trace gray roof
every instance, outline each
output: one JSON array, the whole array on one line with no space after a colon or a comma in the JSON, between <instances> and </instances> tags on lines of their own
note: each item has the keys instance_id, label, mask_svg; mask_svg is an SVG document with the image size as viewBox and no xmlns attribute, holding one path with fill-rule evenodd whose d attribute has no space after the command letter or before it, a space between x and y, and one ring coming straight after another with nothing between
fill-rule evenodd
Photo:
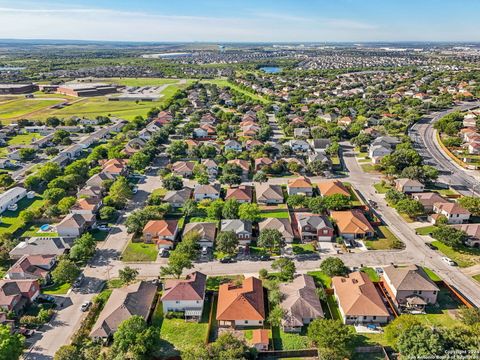
<instances>
[{"instance_id":1,"label":"gray roof","mask_svg":"<svg viewBox=\"0 0 480 360\"><path fill-rule=\"evenodd\" d=\"M74 240L69 240L59 237L48 238L44 237L33 237L19 243L15 248L10 251L10 257L14 258L18 258L24 255L60 255L70 248Z\"/></svg>"},{"instance_id":2,"label":"gray roof","mask_svg":"<svg viewBox=\"0 0 480 360\"><path fill-rule=\"evenodd\" d=\"M236 233L245 232L252 233L252 225L251 221L247 221L235 219L231 220L222 220L221 223L221 231L233 231Z\"/></svg>"},{"instance_id":3,"label":"gray roof","mask_svg":"<svg viewBox=\"0 0 480 360\"><path fill-rule=\"evenodd\" d=\"M330 221L325 216L317 215L319 214L305 213L296 213L296 217L298 222L301 227L308 225L312 227L312 228L319 229L326 227L331 228L333 227Z\"/></svg>"},{"instance_id":4,"label":"gray roof","mask_svg":"<svg viewBox=\"0 0 480 360\"><path fill-rule=\"evenodd\" d=\"M303 319L308 319L323 318L324 316L323 310L318 296L313 278L309 275L300 275L293 280L293 282L284 284L285 283L280 284L280 291L283 295L283 299L280 305L286 312L282 321L283 326L292 327L299 327L304 325Z\"/></svg>"},{"instance_id":5,"label":"gray roof","mask_svg":"<svg viewBox=\"0 0 480 360\"><path fill-rule=\"evenodd\" d=\"M330 161L328 157L324 154L320 152L313 152L308 155L309 162L318 161L322 161L320 162L326 163Z\"/></svg>"},{"instance_id":6,"label":"gray roof","mask_svg":"<svg viewBox=\"0 0 480 360\"><path fill-rule=\"evenodd\" d=\"M311 141L313 149L325 149L331 144L331 140L330 139L322 138L320 139L315 139Z\"/></svg>"},{"instance_id":7,"label":"gray roof","mask_svg":"<svg viewBox=\"0 0 480 360\"><path fill-rule=\"evenodd\" d=\"M265 229L276 229L281 232L285 239L286 238L293 238L294 236L293 230L289 219L285 218L266 218L266 219L260 222L259 224L259 228L260 232L264 230Z\"/></svg>"},{"instance_id":8,"label":"gray roof","mask_svg":"<svg viewBox=\"0 0 480 360\"><path fill-rule=\"evenodd\" d=\"M283 193L282 189L280 185L274 185L266 183L256 183L255 188L257 200L282 200L283 202Z\"/></svg>"},{"instance_id":9,"label":"gray roof","mask_svg":"<svg viewBox=\"0 0 480 360\"><path fill-rule=\"evenodd\" d=\"M192 189L188 188L183 188L183 189L176 191L168 191L165 195L163 199L166 202L173 203L184 202L189 199L190 199L192 193Z\"/></svg>"},{"instance_id":10,"label":"gray roof","mask_svg":"<svg viewBox=\"0 0 480 360\"><path fill-rule=\"evenodd\" d=\"M157 291L157 286L151 282L141 281L140 282L124 287L118 289L114 289L92 330L90 334L91 337L106 337L114 333L122 321L127 319L134 315L142 316L146 320L150 312L151 307Z\"/></svg>"},{"instance_id":11,"label":"gray roof","mask_svg":"<svg viewBox=\"0 0 480 360\"><path fill-rule=\"evenodd\" d=\"M192 222L194 223L189 223L185 225L183 233L183 236L192 231L194 232L198 232L203 240L204 239L205 239L212 242L215 240L216 228L216 224L211 222Z\"/></svg>"},{"instance_id":12,"label":"gray roof","mask_svg":"<svg viewBox=\"0 0 480 360\"><path fill-rule=\"evenodd\" d=\"M404 267L388 266L384 268L384 276L388 277L393 287L398 291L403 290L410 291L414 290L429 291L439 291L439 288L435 284L428 276L422 268L415 265Z\"/></svg>"}]
</instances>

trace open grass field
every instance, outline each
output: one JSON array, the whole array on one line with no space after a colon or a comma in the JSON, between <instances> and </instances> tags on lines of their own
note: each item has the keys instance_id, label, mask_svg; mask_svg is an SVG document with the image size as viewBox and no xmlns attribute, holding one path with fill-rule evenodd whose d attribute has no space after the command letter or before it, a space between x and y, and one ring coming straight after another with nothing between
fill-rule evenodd
<instances>
[{"instance_id":1,"label":"open grass field","mask_svg":"<svg viewBox=\"0 0 480 360\"><path fill-rule=\"evenodd\" d=\"M480 283L480 274L478 274L471 277L473 278L473 279Z\"/></svg>"},{"instance_id":2,"label":"open grass field","mask_svg":"<svg viewBox=\"0 0 480 360\"><path fill-rule=\"evenodd\" d=\"M101 78L97 81L102 82L111 83L120 85L131 86L159 86L167 84L173 84L178 82L178 79L154 78L109 78L103 79Z\"/></svg>"},{"instance_id":3,"label":"open grass field","mask_svg":"<svg viewBox=\"0 0 480 360\"><path fill-rule=\"evenodd\" d=\"M126 248L122 255L122 261L127 262L142 262L155 261L157 257L158 253L157 249L155 244L136 243L130 242Z\"/></svg>"},{"instance_id":4,"label":"open grass field","mask_svg":"<svg viewBox=\"0 0 480 360\"><path fill-rule=\"evenodd\" d=\"M272 327L272 337L273 343L275 350L298 350L311 348L312 346L310 339L306 336L306 332L304 329L300 334L294 333L287 333L278 327Z\"/></svg>"},{"instance_id":5,"label":"open grass field","mask_svg":"<svg viewBox=\"0 0 480 360\"><path fill-rule=\"evenodd\" d=\"M8 145L27 145L29 144L35 139L41 138L41 135L37 133L28 133L26 134L20 134L13 137L8 141Z\"/></svg>"},{"instance_id":6,"label":"open grass field","mask_svg":"<svg viewBox=\"0 0 480 360\"><path fill-rule=\"evenodd\" d=\"M397 249L402 248L403 244L390 230L387 226L382 225L377 227L376 230L377 235L377 239L373 240L366 240L365 243L366 247L370 250L382 250Z\"/></svg>"},{"instance_id":7,"label":"open grass field","mask_svg":"<svg viewBox=\"0 0 480 360\"><path fill-rule=\"evenodd\" d=\"M425 235L430 235L436 228L437 227L433 225L429 225L429 226L420 227L415 229L415 231L418 235L427 236Z\"/></svg>"},{"instance_id":8,"label":"open grass field","mask_svg":"<svg viewBox=\"0 0 480 360\"><path fill-rule=\"evenodd\" d=\"M55 284L51 286L43 288L42 292L43 294L54 295L63 295L67 293L71 286L69 283L66 283L61 285Z\"/></svg>"},{"instance_id":9,"label":"open grass field","mask_svg":"<svg viewBox=\"0 0 480 360\"><path fill-rule=\"evenodd\" d=\"M324 287L326 288L330 288L331 287L332 279L326 274L321 271L309 271L311 272L307 272L307 274L313 277L315 282L317 285L320 284Z\"/></svg>"},{"instance_id":10,"label":"open grass field","mask_svg":"<svg viewBox=\"0 0 480 360\"><path fill-rule=\"evenodd\" d=\"M264 218L284 218L288 219L289 217L289 213L287 208L285 206L284 208L278 207L279 208L266 209L262 210L261 215Z\"/></svg>"},{"instance_id":11,"label":"open grass field","mask_svg":"<svg viewBox=\"0 0 480 360\"><path fill-rule=\"evenodd\" d=\"M46 100L18 98L14 99L9 101L1 102L0 105L0 120L8 122L8 120L13 119L20 117L26 116L26 118L28 114L44 109L46 109L63 101L59 99L51 99Z\"/></svg>"},{"instance_id":12,"label":"open grass field","mask_svg":"<svg viewBox=\"0 0 480 360\"><path fill-rule=\"evenodd\" d=\"M270 102L269 100L260 95L243 89L237 85L227 80L223 79L214 79L212 80L206 80L202 82L207 83L209 83L214 84L220 87L227 87L227 86L234 90L247 96L254 100L258 101L265 104Z\"/></svg>"},{"instance_id":13,"label":"open grass field","mask_svg":"<svg viewBox=\"0 0 480 360\"><path fill-rule=\"evenodd\" d=\"M439 251L457 263L459 267L467 267L475 265L480 263L480 249L475 249L464 246L457 250L445 245L439 241L433 241L432 244L437 247Z\"/></svg>"},{"instance_id":14,"label":"open grass field","mask_svg":"<svg viewBox=\"0 0 480 360\"><path fill-rule=\"evenodd\" d=\"M24 198L17 203L18 207L17 211L11 211L7 210L1 214L0 229L0 234L6 233L10 233L12 234L19 229L24 225L23 221L20 219L19 214L21 211L26 209L33 210L39 208L44 205L45 201L40 197L36 197L31 199Z\"/></svg>"}]
</instances>

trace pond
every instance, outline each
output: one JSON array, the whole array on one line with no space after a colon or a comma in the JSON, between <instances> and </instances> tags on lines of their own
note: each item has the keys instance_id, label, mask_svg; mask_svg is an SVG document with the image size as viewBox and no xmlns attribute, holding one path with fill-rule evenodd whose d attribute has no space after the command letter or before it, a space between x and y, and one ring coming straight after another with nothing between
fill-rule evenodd
<instances>
[{"instance_id":1,"label":"pond","mask_svg":"<svg viewBox=\"0 0 480 360\"><path fill-rule=\"evenodd\" d=\"M275 67L273 66L271 67L262 67L259 69L265 72L265 73L269 73L272 74L281 72L283 70L279 67Z\"/></svg>"}]
</instances>

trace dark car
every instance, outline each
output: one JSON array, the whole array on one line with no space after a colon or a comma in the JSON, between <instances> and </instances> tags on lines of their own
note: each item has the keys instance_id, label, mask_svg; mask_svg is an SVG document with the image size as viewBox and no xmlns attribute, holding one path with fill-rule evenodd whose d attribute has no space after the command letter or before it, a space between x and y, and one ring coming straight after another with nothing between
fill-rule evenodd
<instances>
[{"instance_id":1,"label":"dark car","mask_svg":"<svg viewBox=\"0 0 480 360\"><path fill-rule=\"evenodd\" d=\"M55 298L53 296L44 294L40 294L36 299L37 302L42 303L53 303L55 302Z\"/></svg>"},{"instance_id":2,"label":"dark car","mask_svg":"<svg viewBox=\"0 0 480 360\"><path fill-rule=\"evenodd\" d=\"M261 256L260 257L260 261L268 261L270 260L270 256L268 255L263 255Z\"/></svg>"},{"instance_id":3,"label":"dark car","mask_svg":"<svg viewBox=\"0 0 480 360\"><path fill-rule=\"evenodd\" d=\"M427 243L429 242L425 243L426 246L433 250L437 250L438 248L434 245L431 243Z\"/></svg>"},{"instance_id":4,"label":"dark car","mask_svg":"<svg viewBox=\"0 0 480 360\"><path fill-rule=\"evenodd\" d=\"M236 262L236 260L232 258L228 257L223 257L225 258L221 258L220 261L222 263L232 263Z\"/></svg>"},{"instance_id":5,"label":"dark car","mask_svg":"<svg viewBox=\"0 0 480 360\"><path fill-rule=\"evenodd\" d=\"M31 337L35 332L34 330L25 328L26 327L20 327L17 331L17 333L22 335L26 337L27 338Z\"/></svg>"}]
</instances>

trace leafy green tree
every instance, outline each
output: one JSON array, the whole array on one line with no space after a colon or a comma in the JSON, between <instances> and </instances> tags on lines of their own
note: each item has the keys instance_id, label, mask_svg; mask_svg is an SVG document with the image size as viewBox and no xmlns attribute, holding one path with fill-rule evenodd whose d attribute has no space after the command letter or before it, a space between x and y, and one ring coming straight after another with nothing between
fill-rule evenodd
<instances>
[{"instance_id":1,"label":"leafy green tree","mask_svg":"<svg viewBox=\"0 0 480 360\"><path fill-rule=\"evenodd\" d=\"M389 344L391 344L396 350L396 343L401 334L412 326L420 324L420 322L415 315L406 314L402 314L402 315L396 318L386 326L384 331L385 337Z\"/></svg>"},{"instance_id":2,"label":"leafy green tree","mask_svg":"<svg viewBox=\"0 0 480 360\"><path fill-rule=\"evenodd\" d=\"M161 276L173 276L179 279L184 269L191 269L193 266L192 262L188 255L179 252L175 250L171 253L168 261L168 265L161 267L161 273L160 271Z\"/></svg>"},{"instance_id":3,"label":"leafy green tree","mask_svg":"<svg viewBox=\"0 0 480 360\"><path fill-rule=\"evenodd\" d=\"M81 159L73 162L65 167L64 174L67 175L74 175L79 176L83 179L87 179L90 168L90 166L87 160L85 159Z\"/></svg>"},{"instance_id":4,"label":"leafy green tree","mask_svg":"<svg viewBox=\"0 0 480 360\"><path fill-rule=\"evenodd\" d=\"M240 204L236 199L230 199L225 201L222 211L222 217L225 219L237 219L239 210Z\"/></svg>"},{"instance_id":5,"label":"leafy green tree","mask_svg":"<svg viewBox=\"0 0 480 360\"><path fill-rule=\"evenodd\" d=\"M336 276L344 276L348 274L348 269L340 258L332 257L328 257L322 262L320 266L320 270L326 274L331 277Z\"/></svg>"},{"instance_id":6,"label":"leafy green tree","mask_svg":"<svg viewBox=\"0 0 480 360\"><path fill-rule=\"evenodd\" d=\"M307 170L312 174L317 175L322 175L324 171L328 169L328 165L320 160L313 160L315 161L311 161L307 166Z\"/></svg>"},{"instance_id":7,"label":"leafy green tree","mask_svg":"<svg viewBox=\"0 0 480 360\"><path fill-rule=\"evenodd\" d=\"M150 161L151 160L149 155L141 151L134 154L133 154L129 160L128 165L133 169L139 171L139 170L143 170L149 165Z\"/></svg>"},{"instance_id":8,"label":"leafy green tree","mask_svg":"<svg viewBox=\"0 0 480 360\"><path fill-rule=\"evenodd\" d=\"M343 324L340 320L326 319L316 319L310 323L307 331L307 335L318 348L320 359L342 360L346 358L350 358L352 354L350 350L355 340L355 336L351 328Z\"/></svg>"},{"instance_id":9,"label":"leafy green tree","mask_svg":"<svg viewBox=\"0 0 480 360\"><path fill-rule=\"evenodd\" d=\"M270 312L268 317L268 321L272 327L278 327L280 326L285 313L285 311L278 305L272 308Z\"/></svg>"},{"instance_id":10,"label":"leafy green tree","mask_svg":"<svg viewBox=\"0 0 480 360\"><path fill-rule=\"evenodd\" d=\"M426 212L422 204L418 201L413 199L407 198L406 198L397 202L395 206L397 210L401 213L407 214L409 217L414 218L422 215Z\"/></svg>"},{"instance_id":11,"label":"leafy green tree","mask_svg":"<svg viewBox=\"0 0 480 360\"><path fill-rule=\"evenodd\" d=\"M227 332L219 336L216 341L203 347L195 346L190 346L182 352L182 360L196 360L200 359L205 360L223 359L228 360L232 359L245 360L252 358L248 347L243 340L241 340L232 334Z\"/></svg>"},{"instance_id":12,"label":"leafy green tree","mask_svg":"<svg viewBox=\"0 0 480 360\"><path fill-rule=\"evenodd\" d=\"M386 201L394 206L401 200L405 199L406 198L405 194L394 189L388 189L385 195L385 197Z\"/></svg>"},{"instance_id":13,"label":"leafy green tree","mask_svg":"<svg viewBox=\"0 0 480 360\"><path fill-rule=\"evenodd\" d=\"M68 196L61 199L58 203L59 210L63 213L61 214L67 214L72 206L75 204L77 199L76 198L72 196Z\"/></svg>"},{"instance_id":14,"label":"leafy green tree","mask_svg":"<svg viewBox=\"0 0 480 360\"><path fill-rule=\"evenodd\" d=\"M434 229L432 233L432 237L438 240L444 244L453 248L456 249L460 248L463 244L467 237L467 234L463 231L454 228L446 225L440 225Z\"/></svg>"},{"instance_id":15,"label":"leafy green tree","mask_svg":"<svg viewBox=\"0 0 480 360\"><path fill-rule=\"evenodd\" d=\"M253 181L256 182L263 183L268 181L268 178L266 174L262 171L259 171L253 175Z\"/></svg>"},{"instance_id":16,"label":"leafy green tree","mask_svg":"<svg viewBox=\"0 0 480 360\"><path fill-rule=\"evenodd\" d=\"M459 197L458 202L459 204L466 209L475 216L480 216L480 198L478 197L468 196L464 196L460 198Z\"/></svg>"},{"instance_id":17,"label":"leafy green tree","mask_svg":"<svg viewBox=\"0 0 480 360\"><path fill-rule=\"evenodd\" d=\"M114 204L116 204L116 208L122 208L126 206L127 201L133 197L133 194L131 189L126 178L120 175L114 182L110 188L109 192L109 196Z\"/></svg>"},{"instance_id":18,"label":"leafy green tree","mask_svg":"<svg viewBox=\"0 0 480 360\"><path fill-rule=\"evenodd\" d=\"M15 360L19 358L23 351L24 339L22 335L18 334L12 334L10 326L4 325L0 325L0 360Z\"/></svg>"},{"instance_id":19,"label":"leafy green tree","mask_svg":"<svg viewBox=\"0 0 480 360\"><path fill-rule=\"evenodd\" d=\"M25 161L29 161L34 159L36 152L36 150L32 148L22 148L19 150L19 154L20 160Z\"/></svg>"},{"instance_id":20,"label":"leafy green tree","mask_svg":"<svg viewBox=\"0 0 480 360\"><path fill-rule=\"evenodd\" d=\"M113 336L113 343L111 353L117 357L120 353L121 358L142 359L152 358L151 356L159 344L160 336L159 338L158 330L154 327L149 327L143 317L135 315L121 322Z\"/></svg>"},{"instance_id":21,"label":"leafy green tree","mask_svg":"<svg viewBox=\"0 0 480 360\"><path fill-rule=\"evenodd\" d=\"M225 173L218 178L220 179L218 179L221 184L233 185L237 185L241 183L242 181L241 177L239 175L227 173Z\"/></svg>"},{"instance_id":22,"label":"leafy green tree","mask_svg":"<svg viewBox=\"0 0 480 360\"><path fill-rule=\"evenodd\" d=\"M275 249L280 250L280 248L284 246L284 239L281 232L277 229L264 229L260 234L257 240L257 245L262 247L269 248L272 253Z\"/></svg>"},{"instance_id":23,"label":"leafy green tree","mask_svg":"<svg viewBox=\"0 0 480 360\"><path fill-rule=\"evenodd\" d=\"M207 209L207 214L208 218L212 219L216 219L220 220L222 217L223 210L224 206L224 201L220 199L216 199L210 203Z\"/></svg>"},{"instance_id":24,"label":"leafy green tree","mask_svg":"<svg viewBox=\"0 0 480 360\"><path fill-rule=\"evenodd\" d=\"M6 188L13 184L14 182L13 178L8 174L0 174L0 187L5 188Z\"/></svg>"},{"instance_id":25,"label":"leafy green tree","mask_svg":"<svg viewBox=\"0 0 480 360\"><path fill-rule=\"evenodd\" d=\"M41 177L36 175L29 175L25 180L24 184L28 190L35 190L39 189L43 181Z\"/></svg>"},{"instance_id":26,"label":"leafy green tree","mask_svg":"<svg viewBox=\"0 0 480 360\"><path fill-rule=\"evenodd\" d=\"M115 220L118 214L116 209L114 207L108 206L103 206L99 211L99 215L101 220L106 221L111 221Z\"/></svg>"},{"instance_id":27,"label":"leafy green tree","mask_svg":"<svg viewBox=\"0 0 480 360\"><path fill-rule=\"evenodd\" d=\"M76 346L72 345L62 345L56 352L54 358L54 360L76 360L81 359L81 352Z\"/></svg>"},{"instance_id":28,"label":"leafy green tree","mask_svg":"<svg viewBox=\"0 0 480 360\"><path fill-rule=\"evenodd\" d=\"M178 140L176 140L171 142L166 151L173 158L185 156L187 153L187 145L184 141Z\"/></svg>"},{"instance_id":29,"label":"leafy green tree","mask_svg":"<svg viewBox=\"0 0 480 360\"><path fill-rule=\"evenodd\" d=\"M52 189L48 189L44 192L43 197L47 200L52 203L57 203L66 196L66 192L64 189L58 188L54 188Z\"/></svg>"},{"instance_id":30,"label":"leafy green tree","mask_svg":"<svg viewBox=\"0 0 480 360\"><path fill-rule=\"evenodd\" d=\"M473 307L469 308L465 306L463 306L459 308L458 312L458 316L461 322L466 325L470 326L476 324L480 324L480 308Z\"/></svg>"},{"instance_id":31,"label":"leafy green tree","mask_svg":"<svg viewBox=\"0 0 480 360\"><path fill-rule=\"evenodd\" d=\"M49 182L62 174L62 170L58 164L57 163L47 162L37 171L37 175L44 181Z\"/></svg>"},{"instance_id":32,"label":"leafy green tree","mask_svg":"<svg viewBox=\"0 0 480 360\"><path fill-rule=\"evenodd\" d=\"M402 332L397 340L396 347L402 355L402 357L410 358L422 356L431 356L438 355L436 356L444 355L445 350L442 338L439 333L423 325L413 325Z\"/></svg>"},{"instance_id":33,"label":"leafy green tree","mask_svg":"<svg viewBox=\"0 0 480 360\"><path fill-rule=\"evenodd\" d=\"M215 239L216 243L216 249L219 251L231 256L235 254L237 248L239 243L239 241L234 231L220 231Z\"/></svg>"},{"instance_id":34,"label":"leafy green tree","mask_svg":"<svg viewBox=\"0 0 480 360\"><path fill-rule=\"evenodd\" d=\"M138 275L138 270L135 269L128 266L118 270L119 277L123 285L128 284L134 281Z\"/></svg>"},{"instance_id":35,"label":"leafy green tree","mask_svg":"<svg viewBox=\"0 0 480 360\"><path fill-rule=\"evenodd\" d=\"M280 278L285 281L289 281L293 280L296 270L295 264L294 263L291 259L283 257L280 257L272 262L272 269L279 271L280 275Z\"/></svg>"},{"instance_id":36,"label":"leafy green tree","mask_svg":"<svg viewBox=\"0 0 480 360\"><path fill-rule=\"evenodd\" d=\"M72 260L65 259L60 260L55 269L51 273L53 281L57 284L73 283L80 273L80 269Z\"/></svg>"},{"instance_id":37,"label":"leafy green tree","mask_svg":"<svg viewBox=\"0 0 480 360\"><path fill-rule=\"evenodd\" d=\"M183 188L183 181L181 177L174 175L169 175L165 176L162 181L163 185L164 188L168 190L179 190Z\"/></svg>"},{"instance_id":38,"label":"leafy green tree","mask_svg":"<svg viewBox=\"0 0 480 360\"><path fill-rule=\"evenodd\" d=\"M332 194L334 195L326 196L323 198L323 202L328 210L342 210L347 209L351 207L351 201L350 196L348 196L341 194Z\"/></svg>"},{"instance_id":39,"label":"leafy green tree","mask_svg":"<svg viewBox=\"0 0 480 360\"><path fill-rule=\"evenodd\" d=\"M261 212L260 207L256 204L248 203L244 203L239 206L238 215L241 220L245 220L255 222L259 221L261 218Z\"/></svg>"},{"instance_id":40,"label":"leafy green tree","mask_svg":"<svg viewBox=\"0 0 480 360\"><path fill-rule=\"evenodd\" d=\"M327 209L327 208L323 199L324 198L318 197L313 197L308 200L308 208L313 212L317 214L321 214L325 212Z\"/></svg>"},{"instance_id":41,"label":"leafy green tree","mask_svg":"<svg viewBox=\"0 0 480 360\"><path fill-rule=\"evenodd\" d=\"M130 214L125 222L127 228L127 232L137 234L141 233L148 221L153 220L158 220L163 219L164 214L168 211L168 204L164 204L159 206L147 206L142 209L135 210Z\"/></svg>"},{"instance_id":42,"label":"leafy green tree","mask_svg":"<svg viewBox=\"0 0 480 360\"><path fill-rule=\"evenodd\" d=\"M69 255L71 260L82 262L86 262L94 255L96 247L96 241L90 233L86 233L79 237L75 242L70 251Z\"/></svg>"},{"instance_id":43,"label":"leafy green tree","mask_svg":"<svg viewBox=\"0 0 480 360\"><path fill-rule=\"evenodd\" d=\"M197 204L194 200L190 199L188 199L184 204L182 210L183 208L183 214L187 217L193 216L197 211Z\"/></svg>"},{"instance_id":44,"label":"leafy green tree","mask_svg":"<svg viewBox=\"0 0 480 360\"><path fill-rule=\"evenodd\" d=\"M295 209L296 208L300 208L305 207L308 201L308 199L303 195L293 194L295 195L289 195L286 202L287 202L287 205Z\"/></svg>"}]
</instances>

